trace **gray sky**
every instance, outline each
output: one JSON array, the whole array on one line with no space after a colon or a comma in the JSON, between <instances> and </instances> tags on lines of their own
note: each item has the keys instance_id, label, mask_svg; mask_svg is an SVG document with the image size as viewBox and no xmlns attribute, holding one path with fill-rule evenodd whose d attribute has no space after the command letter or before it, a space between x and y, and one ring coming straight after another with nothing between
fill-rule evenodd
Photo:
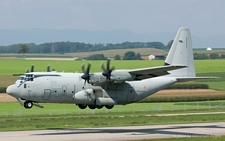
<instances>
[{"instance_id":1,"label":"gray sky","mask_svg":"<svg viewBox=\"0 0 225 141\"><path fill-rule=\"evenodd\" d=\"M225 34L225 0L155 0L0 0L0 29L28 29L32 28L53 29L80 29L89 31L102 30L108 31L111 30L128 30L136 33L175 32L177 31L179 27L184 26L189 27L192 33L198 36L218 35Z\"/></svg>"}]
</instances>

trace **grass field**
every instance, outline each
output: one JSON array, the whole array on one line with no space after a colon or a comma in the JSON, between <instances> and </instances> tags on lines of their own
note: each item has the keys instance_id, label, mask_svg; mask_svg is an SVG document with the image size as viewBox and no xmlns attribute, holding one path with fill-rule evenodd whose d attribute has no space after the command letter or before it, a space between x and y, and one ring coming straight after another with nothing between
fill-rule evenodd
<instances>
[{"instance_id":1,"label":"grass field","mask_svg":"<svg viewBox=\"0 0 225 141\"><path fill-rule=\"evenodd\" d=\"M0 87L5 87L9 85L10 84L14 83L17 78L18 77L13 77L10 75L14 74L18 74L25 73L26 69L26 68L30 68L30 67L33 63L35 66L35 71L46 71L46 66L51 64L51 68L55 69L59 72L63 71L68 72L77 72L75 71L81 72L81 66L84 62L84 64L91 63L91 72L97 72L102 71L100 66L103 61L58 61L50 60L52 61L34 60L9 60L5 59L7 60L0 60L0 64L4 67L0 67L0 79L4 81L0 81ZM225 88L223 85L225 82L225 66L225 60L220 59L222 60L196 60L195 62L195 66L196 72L198 76L213 76L220 77L219 79L198 81L199 82L204 83L209 85L210 89L223 90L225 90ZM111 61L111 65L116 67L114 68L119 69L128 69L143 68L156 66L160 66L165 62L162 60L155 60L151 61L147 60L137 60L127 61L123 60L125 61Z\"/></svg>"},{"instance_id":2,"label":"grass field","mask_svg":"<svg viewBox=\"0 0 225 141\"><path fill-rule=\"evenodd\" d=\"M93 61L87 60L83 61L62 61L56 60L58 61L51 60L47 61L43 60L0 60L0 62L1 66L5 66L0 68L0 71L2 75L10 75L14 73L24 73L27 67L30 67L33 63L35 66L36 71L44 71L46 70L46 66L50 64L53 69L54 67L57 71L74 72L76 71L81 72L81 66L83 63L88 64L86 63L91 63L91 71L93 72L102 71L100 67L101 63L107 61ZM114 60L115 61L111 61L111 65L116 67L114 68L119 69L128 69L143 68L148 67L159 66L163 65L164 61L162 60L151 60L153 61L145 60L129 60L131 61L126 60L122 60L118 61ZM218 59L219 60L195 60L195 65L196 73L210 73L221 72L225 72L225 64L225 60L221 59L222 60Z\"/></svg>"},{"instance_id":3,"label":"grass field","mask_svg":"<svg viewBox=\"0 0 225 141\"><path fill-rule=\"evenodd\" d=\"M225 101L218 101L216 102L202 102L180 103L156 103L144 104L136 103L124 106L115 106L115 108L111 110L102 109L100 110L91 110L89 109L81 110L71 104L46 104L44 109L37 108L35 107L31 109L25 109L17 103L0 103L0 131L15 130L32 130L36 129L59 128L98 127L107 126L117 126L140 125L163 124L184 123L207 122L213 122L224 121L225 114L213 114L195 115L161 116L157 116L154 114L177 113L184 113L207 112L215 112L224 111L225 107Z\"/></svg>"},{"instance_id":4,"label":"grass field","mask_svg":"<svg viewBox=\"0 0 225 141\"><path fill-rule=\"evenodd\" d=\"M210 111L223 111L225 108L225 101L203 101L201 102L170 102L162 103L164 102L158 103L137 103L129 104L125 106L121 105L116 105L113 109L109 110L105 108L101 109L90 110L89 108L88 108L84 110L79 109L75 104L41 104L46 108L39 108L34 106L32 109L25 109L24 107L20 106L18 102L4 102L0 103L0 117L22 117L31 116L62 115L84 115L107 114L105 115L116 114L137 113L137 112L142 113L147 113L151 114L160 113L167 113L188 112L195 111L193 112Z\"/></svg>"}]
</instances>

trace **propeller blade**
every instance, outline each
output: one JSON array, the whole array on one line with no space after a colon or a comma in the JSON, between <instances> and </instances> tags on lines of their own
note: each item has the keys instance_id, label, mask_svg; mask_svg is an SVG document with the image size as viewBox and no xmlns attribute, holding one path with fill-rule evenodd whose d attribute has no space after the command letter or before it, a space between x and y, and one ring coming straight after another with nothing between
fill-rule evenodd
<instances>
[{"instance_id":1,"label":"propeller blade","mask_svg":"<svg viewBox=\"0 0 225 141\"><path fill-rule=\"evenodd\" d=\"M31 68L31 72L34 72L34 65L32 63Z\"/></svg>"},{"instance_id":2,"label":"propeller blade","mask_svg":"<svg viewBox=\"0 0 225 141\"><path fill-rule=\"evenodd\" d=\"M48 65L47 68L47 72L50 72L50 65Z\"/></svg>"},{"instance_id":3,"label":"propeller blade","mask_svg":"<svg viewBox=\"0 0 225 141\"><path fill-rule=\"evenodd\" d=\"M82 67L83 74L84 73L81 77L81 78L85 80L84 82L84 86L85 85L87 81L89 84L90 76L89 74L91 65L89 62L87 67L86 71L83 63L81 67Z\"/></svg>"},{"instance_id":4,"label":"propeller blade","mask_svg":"<svg viewBox=\"0 0 225 141\"><path fill-rule=\"evenodd\" d=\"M102 70L105 71L106 71L105 67L104 66L104 62L102 62L101 65Z\"/></svg>"},{"instance_id":5,"label":"propeller blade","mask_svg":"<svg viewBox=\"0 0 225 141\"><path fill-rule=\"evenodd\" d=\"M92 64L88 63L87 72L87 74L89 74L91 65Z\"/></svg>"},{"instance_id":6,"label":"propeller blade","mask_svg":"<svg viewBox=\"0 0 225 141\"><path fill-rule=\"evenodd\" d=\"M110 70L110 60L107 60L107 70Z\"/></svg>"},{"instance_id":7,"label":"propeller blade","mask_svg":"<svg viewBox=\"0 0 225 141\"><path fill-rule=\"evenodd\" d=\"M27 67L26 72L27 73L29 73L29 69Z\"/></svg>"},{"instance_id":8,"label":"propeller blade","mask_svg":"<svg viewBox=\"0 0 225 141\"><path fill-rule=\"evenodd\" d=\"M101 66L102 70L103 70L102 75L106 77L107 80L110 80L111 74L111 73L115 68L116 67L112 67L110 70L110 60L107 60L106 69L104 66L102 62Z\"/></svg>"},{"instance_id":9,"label":"propeller blade","mask_svg":"<svg viewBox=\"0 0 225 141\"><path fill-rule=\"evenodd\" d=\"M82 72L85 73L84 62L81 67L82 68Z\"/></svg>"}]
</instances>

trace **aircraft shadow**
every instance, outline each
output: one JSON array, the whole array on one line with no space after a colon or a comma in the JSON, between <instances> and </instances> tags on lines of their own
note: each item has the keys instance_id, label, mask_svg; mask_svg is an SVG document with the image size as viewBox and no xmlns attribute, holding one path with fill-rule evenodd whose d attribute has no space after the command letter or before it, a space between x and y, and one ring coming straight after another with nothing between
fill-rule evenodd
<instances>
[{"instance_id":1,"label":"aircraft shadow","mask_svg":"<svg viewBox=\"0 0 225 141\"><path fill-rule=\"evenodd\" d=\"M178 136L184 136L188 137L188 136L192 137L199 136L197 137L208 136L213 136L209 134L200 134L194 133L193 134L194 130L190 130L187 132L181 132L173 131L171 130L180 129L192 129L199 128L199 129L203 128L214 129L218 128L225 129L225 127L216 125L198 126L192 125L194 126L191 125L187 126L174 126L166 128L161 128L155 127L157 128L151 127L143 129L127 129L125 126L123 129L123 127L116 129L108 129L104 127L104 129L98 128L100 129L96 128L86 129L87 128L79 129L48 129L51 130L57 130L57 132L53 133L35 134L36 135L43 135L41 136L50 135L58 135L75 134L79 134L96 133L126 133L132 135L138 135L157 134L162 134ZM63 132L59 132L59 130L61 131Z\"/></svg>"}]
</instances>

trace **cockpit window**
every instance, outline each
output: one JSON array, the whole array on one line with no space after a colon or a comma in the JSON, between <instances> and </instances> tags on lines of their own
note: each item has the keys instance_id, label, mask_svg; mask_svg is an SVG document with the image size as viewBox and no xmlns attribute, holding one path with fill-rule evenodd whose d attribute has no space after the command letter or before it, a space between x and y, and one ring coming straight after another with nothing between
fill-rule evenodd
<instances>
[{"instance_id":1,"label":"cockpit window","mask_svg":"<svg viewBox=\"0 0 225 141\"><path fill-rule=\"evenodd\" d=\"M28 81L33 81L34 79L34 75L33 74L30 74L26 75L26 76L25 80Z\"/></svg>"},{"instance_id":2,"label":"cockpit window","mask_svg":"<svg viewBox=\"0 0 225 141\"><path fill-rule=\"evenodd\" d=\"M24 77L19 77L18 80L24 80L26 78Z\"/></svg>"}]
</instances>

